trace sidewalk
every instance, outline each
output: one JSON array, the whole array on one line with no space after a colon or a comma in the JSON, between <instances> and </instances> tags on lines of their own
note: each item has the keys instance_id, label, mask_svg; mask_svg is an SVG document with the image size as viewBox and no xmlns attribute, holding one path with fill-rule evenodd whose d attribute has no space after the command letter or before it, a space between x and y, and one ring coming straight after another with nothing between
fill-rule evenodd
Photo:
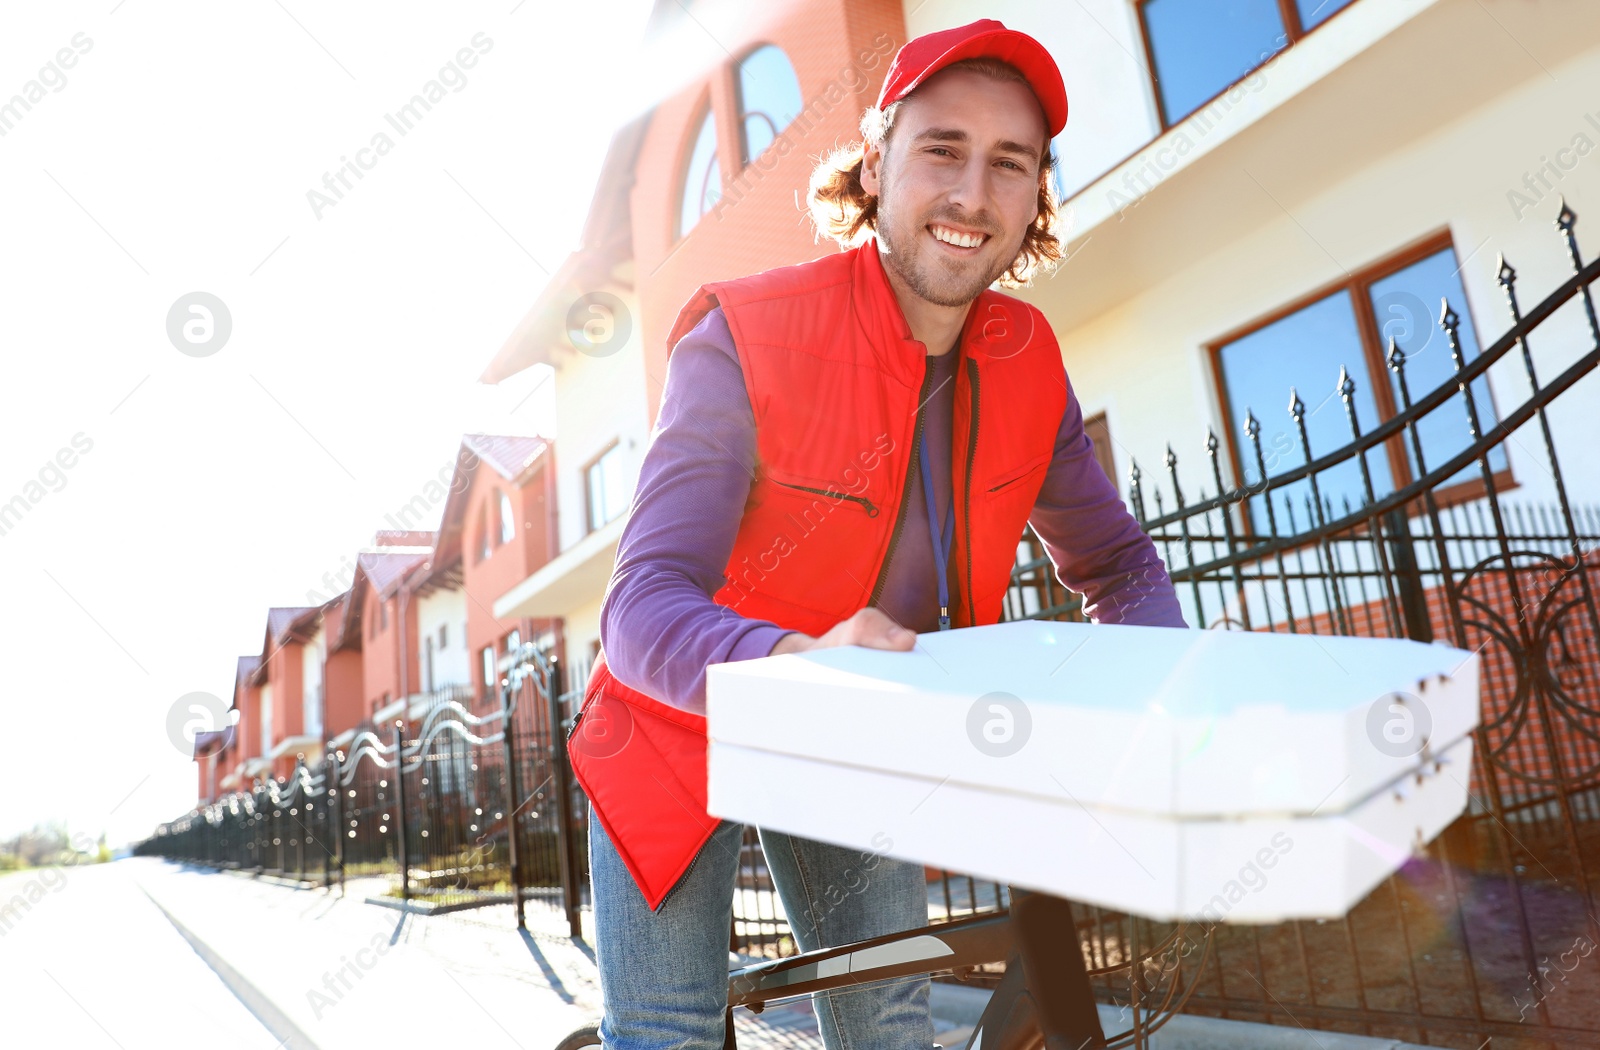
<instances>
[{"instance_id":1,"label":"sidewalk","mask_svg":"<svg viewBox=\"0 0 1600 1050\"><path fill-rule=\"evenodd\" d=\"M570 1031L598 1018L600 998L589 927L582 941L569 937L563 916L535 904L527 908L528 930L517 931L509 903L427 917L366 904L365 897L388 885L384 880L350 880L346 896L141 857L112 864L132 893L146 896L287 1050L365 1050L377 1040L398 1039L402 1046L449 1040L486 1050L503 1047L552 1048ZM1153 1050L1427 1050L1395 1041L1180 1015L1153 1037ZM745 1050L821 1050L822 1043L808 1002L762 1012L735 1011L739 1043ZM988 995L977 988L935 984L935 1039L948 1048L964 1047ZM1127 1029L1127 1019L1115 1007L1101 1006L1102 1023L1108 1033Z\"/></svg>"},{"instance_id":2,"label":"sidewalk","mask_svg":"<svg viewBox=\"0 0 1600 1050\"><path fill-rule=\"evenodd\" d=\"M564 918L537 906L527 908L528 931L516 930L510 904L422 917L366 904L363 890L352 882L347 897L258 881L246 875L187 867L152 859L133 859L116 864L159 908L289 1050L368 1048L377 1040L398 1039L406 1046L449 1040L487 1050L497 1047L552 1048L569 1031L598 1017L600 996L591 946L568 937ZM802 1003L754 1015L742 1009L735 1014L740 1047L820 1050L822 1045L809 1004ZM936 1038L943 1042L967 1025L936 1020Z\"/></svg>"}]
</instances>

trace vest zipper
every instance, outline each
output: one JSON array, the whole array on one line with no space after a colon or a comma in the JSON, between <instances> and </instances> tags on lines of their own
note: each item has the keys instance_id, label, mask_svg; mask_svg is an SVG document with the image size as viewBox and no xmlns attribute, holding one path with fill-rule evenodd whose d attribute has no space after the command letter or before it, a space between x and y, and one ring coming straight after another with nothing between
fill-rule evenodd
<instances>
[{"instance_id":1,"label":"vest zipper","mask_svg":"<svg viewBox=\"0 0 1600 1050\"><path fill-rule=\"evenodd\" d=\"M889 544L868 601L868 606L876 606L886 583L888 566L901 532L911 492L910 479L911 468L909 464L915 461L908 457L908 465L905 477L902 482L902 496L893 527ZM920 443L923 426L924 409L933 373L924 357L924 375L920 390L914 430L912 456L916 455L916 449Z\"/></svg>"},{"instance_id":2,"label":"vest zipper","mask_svg":"<svg viewBox=\"0 0 1600 1050\"><path fill-rule=\"evenodd\" d=\"M970 428L966 467L966 482L963 494L965 512L964 527L966 583L965 594L969 611L968 626L976 626L975 606L972 590L971 516L970 509L973 467L978 436L979 418L979 373L975 361L968 357L967 364L971 390Z\"/></svg>"},{"instance_id":3,"label":"vest zipper","mask_svg":"<svg viewBox=\"0 0 1600 1050\"><path fill-rule=\"evenodd\" d=\"M876 517L879 513L879 509L876 505L866 498L830 490L794 484L773 480L773 484L819 494L832 498L850 500L862 504L867 510L869 517Z\"/></svg>"}]
</instances>

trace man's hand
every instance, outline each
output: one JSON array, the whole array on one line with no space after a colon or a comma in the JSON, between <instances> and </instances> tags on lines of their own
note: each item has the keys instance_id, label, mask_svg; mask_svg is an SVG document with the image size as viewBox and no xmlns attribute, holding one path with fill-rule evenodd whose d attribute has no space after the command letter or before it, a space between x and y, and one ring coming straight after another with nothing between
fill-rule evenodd
<instances>
[{"instance_id":1,"label":"man's hand","mask_svg":"<svg viewBox=\"0 0 1600 1050\"><path fill-rule=\"evenodd\" d=\"M916 643L916 634L898 624L881 610L871 606L863 608L847 619L840 622L819 638L796 632L784 635L772 649L770 655L849 645L880 649L906 651L913 649Z\"/></svg>"}]
</instances>

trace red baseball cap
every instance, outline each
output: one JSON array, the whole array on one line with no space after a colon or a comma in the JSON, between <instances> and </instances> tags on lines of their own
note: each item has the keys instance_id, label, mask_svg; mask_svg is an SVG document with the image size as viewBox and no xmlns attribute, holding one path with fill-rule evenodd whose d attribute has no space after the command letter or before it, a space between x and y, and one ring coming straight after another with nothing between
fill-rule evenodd
<instances>
[{"instance_id":1,"label":"red baseball cap","mask_svg":"<svg viewBox=\"0 0 1600 1050\"><path fill-rule=\"evenodd\" d=\"M908 42L896 53L878 97L877 108L881 109L904 98L933 74L953 63L967 58L991 56L1016 66L1028 81L1040 103L1052 138L1060 132L1067 120L1068 104L1063 82L1055 61L1046 48L1029 35L1008 29L996 19L981 19L961 27L925 34Z\"/></svg>"}]
</instances>

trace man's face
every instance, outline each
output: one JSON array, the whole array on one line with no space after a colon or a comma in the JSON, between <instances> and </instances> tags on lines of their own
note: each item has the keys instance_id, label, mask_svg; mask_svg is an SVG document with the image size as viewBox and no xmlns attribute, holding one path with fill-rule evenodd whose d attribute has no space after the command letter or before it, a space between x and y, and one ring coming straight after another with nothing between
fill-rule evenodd
<instances>
[{"instance_id":1,"label":"man's face","mask_svg":"<svg viewBox=\"0 0 1600 1050\"><path fill-rule=\"evenodd\" d=\"M877 146L867 151L861 177L863 188L879 198L876 237L886 250L882 260L920 297L939 306L965 306L1008 270L1017 257L1027 230L1037 216L1041 144L1046 141L1044 116L1035 96L1025 84L999 81L967 70L944 70L929 79L897 112L886 152Z\"/></svg>"}]
</instances>

